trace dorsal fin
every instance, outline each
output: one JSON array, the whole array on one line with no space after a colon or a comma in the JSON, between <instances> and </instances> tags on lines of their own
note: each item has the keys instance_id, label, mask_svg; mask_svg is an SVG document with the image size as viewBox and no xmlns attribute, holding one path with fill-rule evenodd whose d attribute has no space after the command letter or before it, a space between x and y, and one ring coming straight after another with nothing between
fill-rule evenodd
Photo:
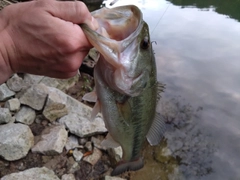
<instances>
[{"instance_id":1,"label":"dorsal fin","mask_svg":"<svg viewBox=\"0 0 240 180\"><path fill-rule=\"evenodd\" d=\"M151 126L151 128L150 128L146 137L151 146L159 144L161 140L166 129L166 126L164 118L160 113L156 113L155 116L155 118Z\"/></svg>"}]
</instances>

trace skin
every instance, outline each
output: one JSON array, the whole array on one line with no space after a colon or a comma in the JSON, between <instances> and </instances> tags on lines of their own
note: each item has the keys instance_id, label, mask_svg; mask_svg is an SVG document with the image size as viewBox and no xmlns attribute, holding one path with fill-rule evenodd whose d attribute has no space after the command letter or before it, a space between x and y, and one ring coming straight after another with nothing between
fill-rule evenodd
<instances>
[{"instance_id":1,"label":"skin","mask_svg":"<svg viewBox=\"0 0 240 180\"><path fill-rule=\"evenodd\" d=\"M6 7L0 12L0 77L0 84L4 82L14 73L20 72L59 78L69 78L76 75L84 57L92 46L86 38L82 30L78 24L87 23L93 30L97 29L98 24L91 15L84 3L77 1L72 2L64 1L64 2L52 0L35 0L35 1L13 4Z\"/></svg>"}]
</instances>

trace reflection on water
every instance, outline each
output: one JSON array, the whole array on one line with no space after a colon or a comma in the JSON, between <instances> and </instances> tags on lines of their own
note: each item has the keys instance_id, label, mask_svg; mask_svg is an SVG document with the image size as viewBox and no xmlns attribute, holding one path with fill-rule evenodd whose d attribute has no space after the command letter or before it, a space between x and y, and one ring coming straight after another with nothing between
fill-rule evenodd
<instances>
[{"instance_id":1,"label":"reflection on water","mask_svg":"<svg viewBox=\"0 0 240 180\"><path fill-rule=\"evenodd\" d=\"M143 169L132 174L131 179L193 179L210 180L215 179L219 180L240 179L240 115L239 111L240 107L240 83L239 79L240 75L240 38L239 7L240 1L234 0L230 1L204 0L175 0L171 1L159 0L135 0L130 3L137 5L143 12L144 18L150 27L151 39L157 43L154 47L158 71L158 80L166 85L166 89L160 102L158 110L166 117L169 122L169 129L165 135L165 139L158 147L153 147L147 146L143 153L147 164ZM129 4L129 0L119 0L114 6Z\"/></svg>"},{"instance_id":2,"label":"reflection on water","mask_svg":"<svg viewBox=\"0 0 240 180\"><path fill-rule=\"evenodd\" d=\"M240 10L239 12L240 6L240 1L238 0L225 1L213 0L167 0L169 1L175 5L177 5L183 7L190 7L188 6L196 7L200 9L203 9L214 8L217 13L226 15L239 21L240 21Z\"/></svg>"}]
</instances>

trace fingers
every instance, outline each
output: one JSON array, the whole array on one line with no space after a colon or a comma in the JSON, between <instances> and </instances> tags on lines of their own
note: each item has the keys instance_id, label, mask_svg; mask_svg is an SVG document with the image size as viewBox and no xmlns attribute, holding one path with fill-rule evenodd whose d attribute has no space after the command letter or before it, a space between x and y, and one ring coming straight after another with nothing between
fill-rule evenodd
<instances>
[{"instance_id":1,"label":"fingers","mask_svg":"<svg viewBox=\"0 0 240 180\"><path fill-rule=\"evenodd\" d=\"M98 24L94 18L91 15L88 9L84 3L79 1L51 1L52 5L51 6L47 11L53 15L54 16L63 19L63 20L72 22L76 24L80 24L85 23L89 25L93 30L97 29Z\"/></svg>"}]
</instances>

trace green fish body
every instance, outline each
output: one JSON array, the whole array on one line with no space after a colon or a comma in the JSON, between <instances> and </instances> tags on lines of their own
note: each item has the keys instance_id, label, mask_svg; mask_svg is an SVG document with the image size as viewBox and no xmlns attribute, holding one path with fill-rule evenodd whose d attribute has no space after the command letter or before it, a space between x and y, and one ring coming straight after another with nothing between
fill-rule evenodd
<instances>
[{"instance_id":1,"label":"green fish body","mask_svg":"<svg viewBox=\"0 0 240 180\"><path fill-rule=\"evenodd\" d=\"M100 56L94 70L95 88L95 92L97 96L97 102L94 108L94 114L101 111L107 129L110 135L110 139L121 146L123 151L122 161L118 163L117 167L113 170L112 175L117 175L128 170L137 170L143 167L144 163L141 157L141 152L146 136L151 145L158 144L162 136L164 123L160 117L155 113L158 96L158 87L156 65L155 59L150 40L148 25L142 19L142 12L135 6L123 6L111 9L100 9L92 14L103 26L105 23L106 32L96 32L92 30L86 25L81 25L82 29L93 46L100 52ZM124 35L124 30L126 31L126 26L128 30ZM105 144L110 144L106 139ZM111 29L117 29L113 33ZM123 26L122 31L120 26ZM89 98L85 97L86 101Z\"/></svg>"}]
</instances>

